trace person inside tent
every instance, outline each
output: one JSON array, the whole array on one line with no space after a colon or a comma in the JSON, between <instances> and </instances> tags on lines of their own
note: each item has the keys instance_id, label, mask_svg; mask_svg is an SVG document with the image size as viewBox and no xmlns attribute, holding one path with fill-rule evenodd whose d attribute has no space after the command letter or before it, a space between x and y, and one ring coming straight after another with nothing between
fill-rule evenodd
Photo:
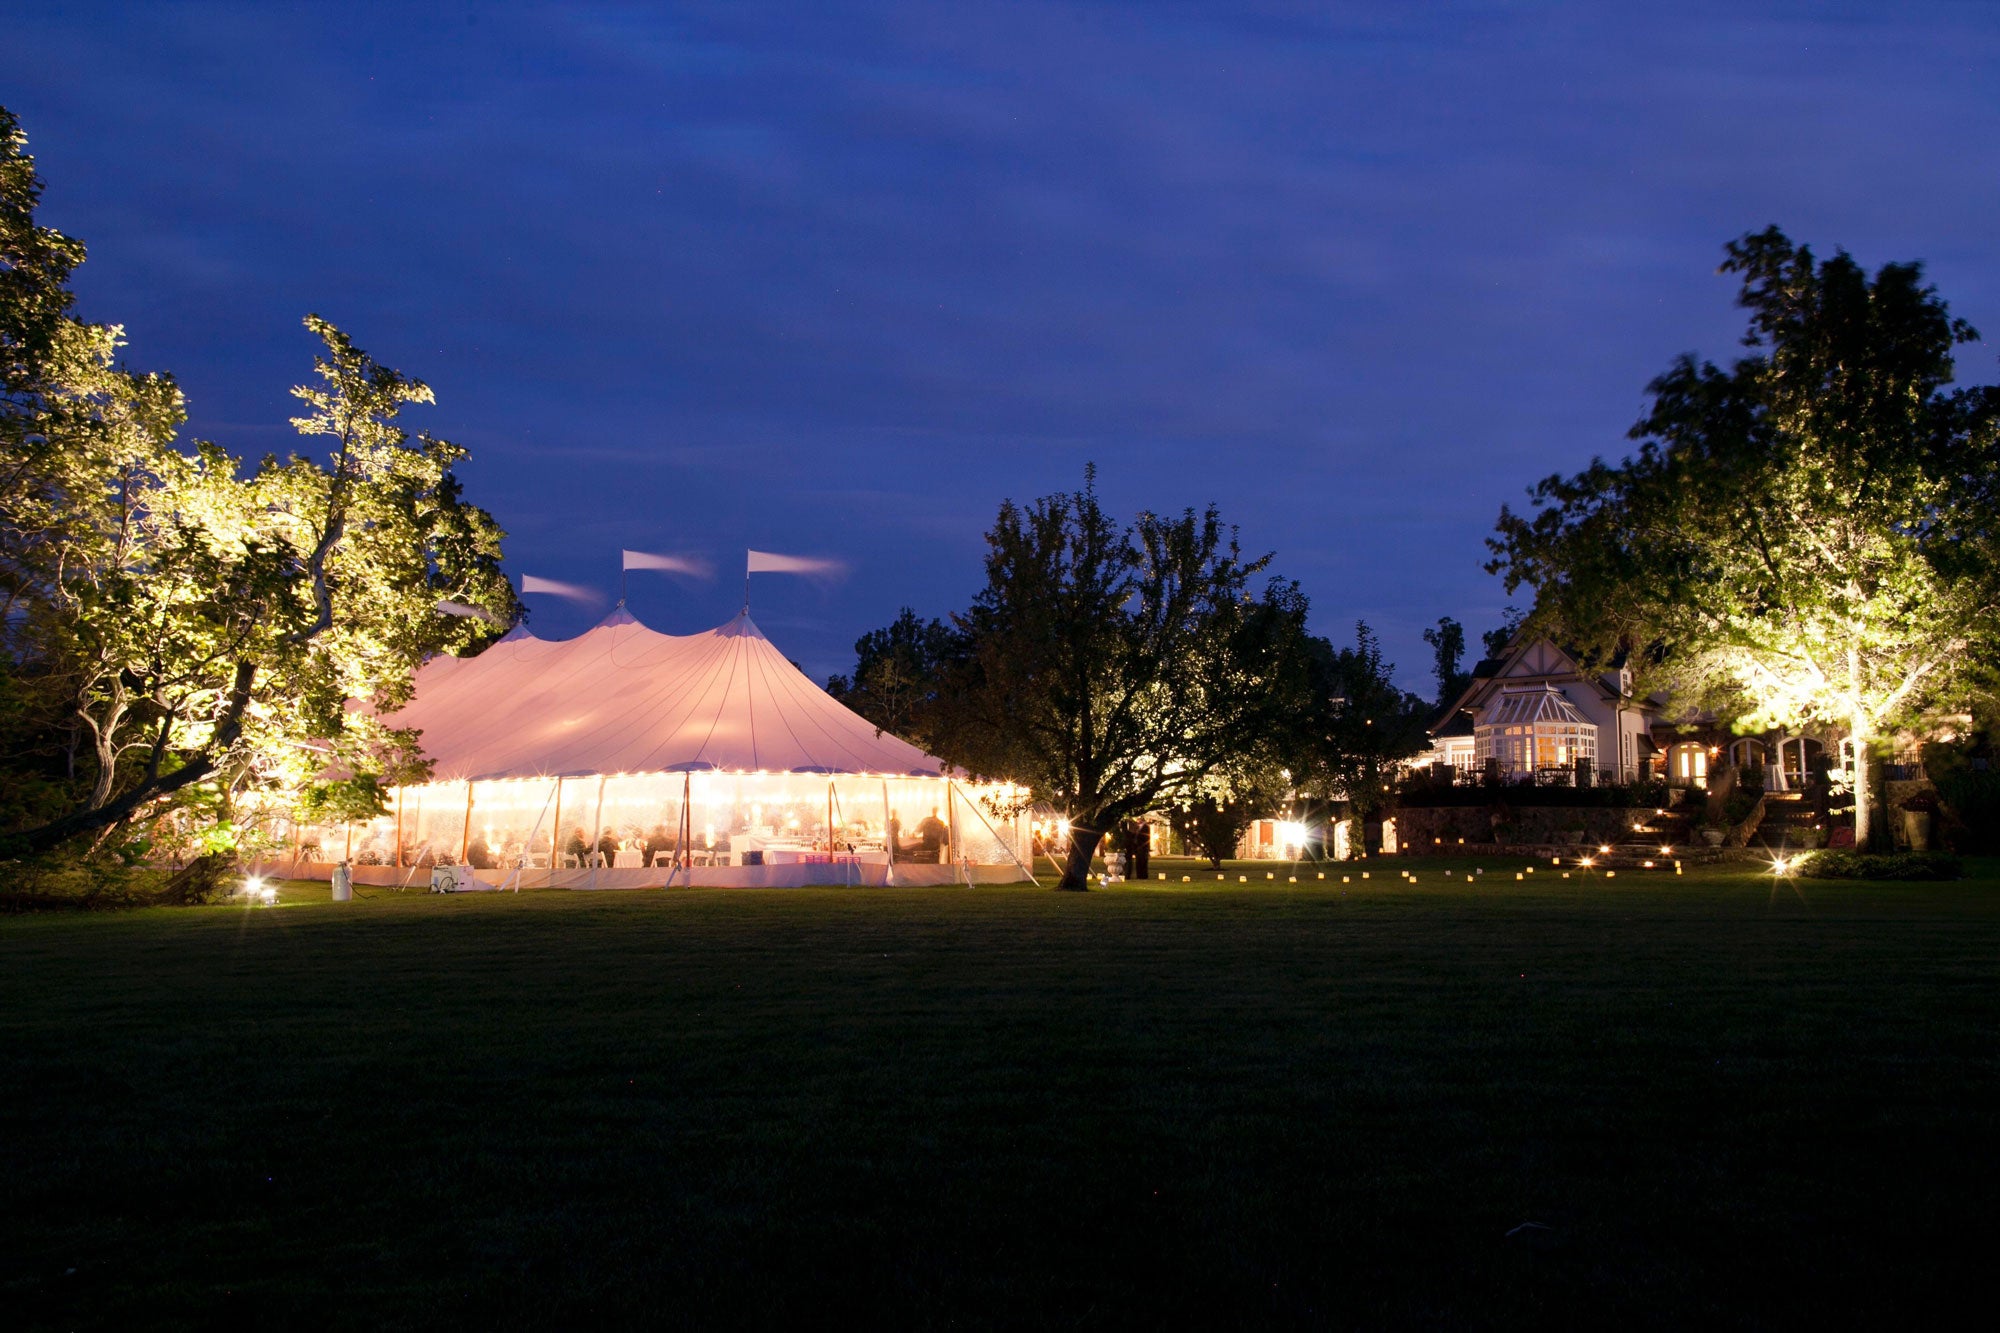
<instances>
[{"instance_id":1,"label":"person inside tent","mask_svg":"<svg viewBox=\"0 0 2000 1333\"><path fill-rule=\"evenodd\" d=\"M664 866L669 864L676 849L676 835L662 823L654 825L647 835L644 846L645 864L649 866Z\"/></svg>"},{"instance_id":2,"label":"person inside tent","mask_svg":"<svg viewBox=\"0 0 2000 1333\"><path fill-rule=\"evenodd\" d=\"M565 860L567 864L579 867L586 865L590 849L590 844L584 830L578 825L572 832L564 846Z\"/></svg>"},{"instance_id":3,"label":"person inside tent","mask_svg":"<svg viewBox=\"0 0 2000 1333\"><path fill-rule=\"evenodd\" d=\"M599 864L605 867L614 866L621 845L613 831L605 829L599 839L596 847L600 858Z\"/></svg>"},{"instance_id":4,"label":"person inside tent","mask_svg":"<svg viewBox=\"0 0 2000 1333\"><path fill-rule=\"evenodd\" d=\"M492 869L496 865L489 844L482 834L474 834L466 847L466 863L476 869Z\"/></svg>"},{"instance_id":5,"label":"person inside tent","mask_svg":"<svg viewBox=\"0 0 2000 1333\"><path fill-rule=\"evenodd\" d=\"M940 863L945 861L949 836L947 826L939 819L937 811L933 809L928 816L917 824L918 846L921 853L920 859Z\"/></svg>"}]
</instances>

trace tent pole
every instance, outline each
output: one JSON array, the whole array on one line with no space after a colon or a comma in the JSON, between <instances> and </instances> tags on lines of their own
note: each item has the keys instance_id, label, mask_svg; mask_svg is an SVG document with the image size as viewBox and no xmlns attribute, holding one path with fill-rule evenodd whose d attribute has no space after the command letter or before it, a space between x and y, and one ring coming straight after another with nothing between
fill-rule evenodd
<instances>
[{"instance_id":1,"label":"tent pole","mask_svg":"<svg viewBox=\"0 0 2000 1333\"><path fill-rule=\"evenodd\" d=\"M684 788L682 805L677 825L674 855L674 871L669 883L684 870L689 871L688 880L691 887L691 851L689 845L691 838L691 771L684 771Z\"/></svg>"},{"instance_id":2,"label":"tent pole","mask_svg":"<svg viewBox=\"0 0 2000 1333\"><path fill-rule=\"evenodd\" d=\"M560 775L557 780L554 801L554 815L551 828L551 849L549 878L545 887L553 887L555 872L560 866L560 858L562 854L562 836L560 830L562 806L561 802L563 779Z\"/></svg>"},{"instance_id":3,"label":"tent pole","mask_svg":"<svg viewBox=\"0 0 2000 1333\"><path fill-rule=\"evenodd\" d=\"M600 774L593 824L591 845L586 851L586 857L590 862L591 874L589 884L592 889L597 888L599 864L601 857L598 847L602 834L602 808L606 779L606 775Z\"/></svg>"},{"instance_id":4,"label":"tent pole","mask_svg":"<svg viewBox=\"0 0 2000 1333\"><path fill-rule=\"evenodd\" d=\"M962 860L960 856L960 845L956 830L956 793L955 784L947 777L947 824L948 854L954 858Z\"/></svg>"},{"instance_id":5,"label":"tent pole","mask_svg":"<svg viewBox=\"0 0 2000 1333\"><path fill-rule=\"evenodd\" d=\"M887 777L882 780L886 861L885 884L893 884L894 880L897 847Z\"/></svg>"},{"instance_id":6,"label":"tent pole","mask_svg":"<svg viewBox=\"0 0 2000 1333\"><path fill-rule=\"evenodd\" d=\"M395 833L395 856L394 863L398 868L402 868L404 856L403 813L403 788L400 784L396 790Z\"/></svg>"},{"instance_id":7,"label":"tent pole","mask_svg":"<svg viewBox=\"0 0 2000 1333\"><path fill-rule=\"evenodd\" d=\"M422 821L422 795L424 788L420 785L416 801L415 820L419 837L416 854L411 859L411 864L406 874L400 878L399 888L408 888L424 851L429 847L428 840L421 840Z\"/></svg>"},{"instance_id":8,"label":"tent pole","mask_svg":"<svg viewBox=\"0 0 2000 1333\"><path fill-rule=\"evenodd\" d=\"M457 863L461 865L467 864L474 799L475 783L468 779L468 787L465 811L465 818L461 841L461 853Z\"/></svg>"}]
</instances>

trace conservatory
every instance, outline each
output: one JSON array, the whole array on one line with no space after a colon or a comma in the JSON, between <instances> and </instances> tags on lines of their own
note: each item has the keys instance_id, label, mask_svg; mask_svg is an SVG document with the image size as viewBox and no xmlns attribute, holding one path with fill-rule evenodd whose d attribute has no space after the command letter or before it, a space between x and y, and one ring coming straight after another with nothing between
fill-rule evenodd
<instances>
[{"instance_id":1,"label":"conservatory","mask_svg":"<svg viewBox=\"0 0 2000 1333\"><path fill-rule=\"evenodd\" d=\"M420 669L412 702L386 721L419 730L434 780L392 790L387 811L369 822L288 829L291 859L266 869L325 878L344 859L360 883L428 885L431 866L462 866L461 876L489 888L1006 882L1030 876L1025 791L1003 784L970 782L838 703L785 658L745 614L708 633L674 637L646 628L622 608L575 640L543 641L520 627L475 658L438 658Z\"/></svg>"},{"instance_id":2,"label":"conservatory","mask_svg":"<svg viewBox=\"0 0 2000 1333\"><path fill-rule=\"evenodd\" d=\"M1544 684L1530 687L1504 689L1482 712L1474 733L1474 760L1483 768L1491 759L1503 774L1559 781L1562 775L1596 771L1597 729L1557 688Z\"/></svg>"}]
</instances>

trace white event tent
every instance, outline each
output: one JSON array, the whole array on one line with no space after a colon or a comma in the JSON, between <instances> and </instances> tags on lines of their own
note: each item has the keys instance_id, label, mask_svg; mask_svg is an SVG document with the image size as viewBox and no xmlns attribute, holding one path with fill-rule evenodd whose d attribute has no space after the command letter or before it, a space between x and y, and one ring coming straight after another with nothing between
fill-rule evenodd
<instances>
[{"instance_id":1,"label":"white event tent","mask_svg":"<svg viewBox=\"0 0 2000 1333\"><path fill-rule=\"evenodd\" d=\"M344 858L362 883L413 883L434 864L471 864L480 882L497 887L639 887L672 884L749 885L1009 881L1026 874L1028 830L1018 789L957 779L936 759L868 722L823 691L782 655L745 613L715 630L686 636L659 634L621 607L577 638L551 642L518 627L475 658L438 657L419 670L411 703L386 721L419 730L433 780L393 791L389 813L369 823L293 830L293 873L326 875Z\"/></svg>"}]
</instances>

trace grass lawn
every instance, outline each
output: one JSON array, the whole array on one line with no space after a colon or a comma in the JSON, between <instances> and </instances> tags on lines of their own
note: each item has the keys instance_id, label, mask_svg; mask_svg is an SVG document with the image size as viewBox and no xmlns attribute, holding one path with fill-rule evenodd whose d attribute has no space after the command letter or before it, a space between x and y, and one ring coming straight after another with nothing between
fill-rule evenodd
<instances>
[{"instance_id":1,"label":"grass lawn","mask_svg":"<svg viewBox=\"0 0 2000 1333\"><path fill-rule=\"evenodd\" d=\"M2000 1141L2000 864L1953 885L1776 884L1746 869L1564 881L1522 863L1418 861L1371 861L1368 882L1177 882L1065 895L1023 887L371 896L334 907L322 885L288 887L283 904L0 920L0 1307L12 1327L753 1324L1220 1324L1778 1326L1900 1324L1985 1291Z\"/></svg>"}]
</instances>

